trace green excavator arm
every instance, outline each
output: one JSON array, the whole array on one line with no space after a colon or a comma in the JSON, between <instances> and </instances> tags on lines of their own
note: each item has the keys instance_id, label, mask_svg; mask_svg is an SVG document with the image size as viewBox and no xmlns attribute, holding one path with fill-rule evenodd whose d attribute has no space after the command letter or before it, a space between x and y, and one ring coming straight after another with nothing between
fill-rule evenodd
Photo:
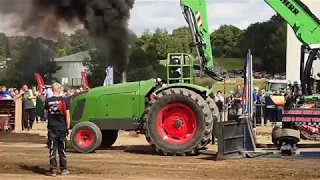
<instances>
[{"instance_id":1,"label":"green excavator arm","mask_svg":"<svg viewBox=\"0 0 320 180\"><path fill-rule=\"evenodd\" d=\"M315 49L320 48L320 21L310 10L304 3L299 0L265 0L266 3L271 7L280 15L284 18L287 23L291 26L299 40L310 48ZM207 16L206 4L206 0L180 0L180 2L183 14L189 26L191 32L193 44L196 48L199 60L203 64L203 68L213 68L214 61L210 39L210 35Z\"/></svg>"},{"instance_id":2,"label":"green excavator arm","mask_svg":"<svg viewBox=\"0 0 320 180\"><path fill-rule=\"evenodd\" d=\"M208 24L206 6L206 1L204 0L181 0L181 6L183 14L186 20L189 25L191 32L193 43L197 50L198 56L202 59L199 59L205 63L207 67L212 67L213 65L213 57L211 43L210 38L210 34Z\"/></svg>"},{"instance_id":3,"label":"green excavator arm","mask_svg":"<svg viewBox=\"0 0 320 180\"><path fill-rule=\"evenodd\" d=\"M180 0L182 12L189 26L191 34L192 40L192 44L195 48L197 52L197 56L200 62L200 67L195 67L195 69L198 69L213 78L217 80L223 80L219 76L219 72L216 72L213 67L214 61L211 44L209 30L207 15L206 4L206 0ZM297 37L302 43L306 45L311 49L320 49L320 20L310 11L306 5L299 0L265 0L266 3L276 11L279 15L283 17L286 22L291 26Z\"/></svg>"},{"instance_id":4,"label":"green excavator arm","mask_svg":"<svg viewBox=\"0 0 320 180\"><path fill-rule=\"evenodd\" d=\"M299 41L305 46L309 49L309 55L305 65L300 67L300 78L302 89L304 94L313 95L313 84L311 78L312 74L311 73L312 71L313 61L316 60L319 55L320 45L320 21L310 10L304 3L299 0L264 0L270 6L290 25Z\"/></svg>"},{"instance_id":5,"label":"green excavator arm","mask_svg":"<svg viewBox=\"0 0 320 180\"><path fill-rule=\"evenodd\" d=\"M214 79L219 81L224 80L220 76L218 71L214 67L214 60L213 56L209 29L207 15L206 4L206 0L180 0L182 12L189 26L191 34L192 40L192 46L195 47L200 65L194 65L195 69L199 70Z\"/></svg>"},{"instance_id":6,"label":"green excavator arm","mask_svg":"<svg viewBox=\"0 0 320 180\"><path fill-rule=\"evenodd\" d=\"M279 15L283 17L286 22L291 26L296 36L302 43L306 45L311 49L320 49L320 21L310 10L304 3L299 0L265 0L265 2L275 10Z\"/></svg>"}]
</instances>

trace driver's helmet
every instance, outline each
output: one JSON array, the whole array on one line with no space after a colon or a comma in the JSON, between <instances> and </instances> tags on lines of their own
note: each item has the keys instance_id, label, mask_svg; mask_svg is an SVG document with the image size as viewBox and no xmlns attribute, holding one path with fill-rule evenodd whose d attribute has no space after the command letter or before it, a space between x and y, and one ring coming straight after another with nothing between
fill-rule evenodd
<instances>
[{"instance_id":1,"label":"driver's helmet","mask_svg":"<svg viewBox=\"0 0 320 180\"><path fill-rule=\"evenodd\" d=\"M180 59L176 58L172 58L171 60L170 58L169 64L172 65L180 65L181 64ZM171 67L172 70L175 70L179 68L178 66L176 67Z\"/></svg>"}]
</instances>

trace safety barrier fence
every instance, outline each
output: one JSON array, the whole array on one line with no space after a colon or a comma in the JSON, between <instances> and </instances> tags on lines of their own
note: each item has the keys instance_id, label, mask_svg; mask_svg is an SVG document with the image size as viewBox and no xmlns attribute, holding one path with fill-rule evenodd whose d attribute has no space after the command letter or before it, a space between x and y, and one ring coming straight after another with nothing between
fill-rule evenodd
<instances>
[{"instance_id":1,"label":"safety barrier fence","mask_svg":"<svg viewBox=\"0 0 320 180\"><path fill-rule=\"evenodd\" d=\"M267 122L275 123L276 122L280 122L281 120L282 109L280 108L271 108L269 109L265 107L265 104L256 104L254 108L252 121L253 127L262 126L266 126ZM221 113L220 111L221 121L227 121L231 119L235 119L235 117L239 117L236 114L235 109L234 109L228 105L225 105L222 111Z\"/></svg>"},{"instance_id":2,"label":"safety barrier fence","mask_svg":"<svg viewBox=\"0 0 320 180\"><path fill-rule=\"evenodd\" d=\"M0 102L0 131L8 131L21 132L22 130L22 100L21 98L17 98L15 99L1 99Z\"/></svg>"},{"instance_id":3,"label":"safety barrier fence","mask_svg":"<svg viewBox=\"0 0 320 180\"><path fill-rule=\"evenodd\" d=\"M0 100L0 131L15 130L13 131L18 132L22 131L22 101L21 97L16 99L10 100ZM264 126L266 125L266 121L270 120L272 122L277 121L281 121L281 109L266 109L264 104L256 104L255 106L255 110L254 110L252 122L254 127L260 126ZM235 115L234 113L234 109L228 107L228 105L225 105L223 109L220 113L221 118L220 121L226 121L229 119L234 119Z\"/></svg>"}]
</instances>

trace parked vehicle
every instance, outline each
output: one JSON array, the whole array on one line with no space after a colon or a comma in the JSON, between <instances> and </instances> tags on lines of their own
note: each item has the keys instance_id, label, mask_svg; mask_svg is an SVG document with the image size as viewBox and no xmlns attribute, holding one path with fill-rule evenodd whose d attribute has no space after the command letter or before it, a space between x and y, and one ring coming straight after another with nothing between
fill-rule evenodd
<instances>
[{"instance_id":1,"label":"parked vehicle","mask_svg":"<svg viewBox=\"0 0 320 180\"><path fill-rule=\"evenodd\" d=\"M235 78L236 77L234 73L229 73L228 76L229 74L229 78Z\"/></svg>"},{"instance_id":2,"label":"parked vehicle","mask_svg":"<svg viewBox=\"0 0 320 180\"><path fill-rule=\"evenodd\" d=\"M262 72L262 77L268 79L272 77L272 75L271 74L266 72L267 71L262 71L261 74Z\"/></svg>"},{"instance_id":3,"label":"parked vehicle","mask_svg":"<svg viewBox=\"0 0 320 180\"><path fill-rule=\"evenodd\" d=\"M273 77L276 79L281 79L281 75L278 73L276 73L276 75L275 73Z\"/></svg>"},{"instance_id":4,"label":"parked vehicle","mask_svg":"<svg viewBox=\"0 0 320 180\"><path fill-rule=\"evenodd\" d=\"M242 74L242 70L233 69L228 72L235 74L233 75L241 75Z\"/></svg>"}]
</instances>

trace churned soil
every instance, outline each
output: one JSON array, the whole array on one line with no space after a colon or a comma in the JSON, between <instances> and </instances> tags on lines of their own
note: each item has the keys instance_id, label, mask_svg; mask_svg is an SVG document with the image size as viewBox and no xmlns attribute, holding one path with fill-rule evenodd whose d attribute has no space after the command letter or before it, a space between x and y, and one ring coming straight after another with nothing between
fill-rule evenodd
<instances>
[{"instance_id":1,"label":"churned soil","mask_svg":"<svg viewBox=\"0 0 320 180\"><path fill-rule=\"evenodd\" d=\"M54 178L46 175L48 168L48 150L45 145L46 139L45 125L37 124L35 130L27 133L11 134L0 133L0 180L10 180L61 179L69 180L84 179L89 180L104 179L137 179L141 180L166 179L206 179L204 180L215 179L219 180L228 179L242 179L246 180L253 179L320 179L320 160L316 159L294 159L258 158L216 161L213 160L216 149L213 145L207 150L203 151L199 156L183 157L167 157L158 155L150 148L142 135L138 136L129 136L127 132L121 132L115 146L109 149L98 150L94 153L88 154L82 154L74 152L69 146L68 151L68 164L71 174L66 176L58 176ZM259 136L260 140L263 137Z\"/></svg>"}]
</instances>

